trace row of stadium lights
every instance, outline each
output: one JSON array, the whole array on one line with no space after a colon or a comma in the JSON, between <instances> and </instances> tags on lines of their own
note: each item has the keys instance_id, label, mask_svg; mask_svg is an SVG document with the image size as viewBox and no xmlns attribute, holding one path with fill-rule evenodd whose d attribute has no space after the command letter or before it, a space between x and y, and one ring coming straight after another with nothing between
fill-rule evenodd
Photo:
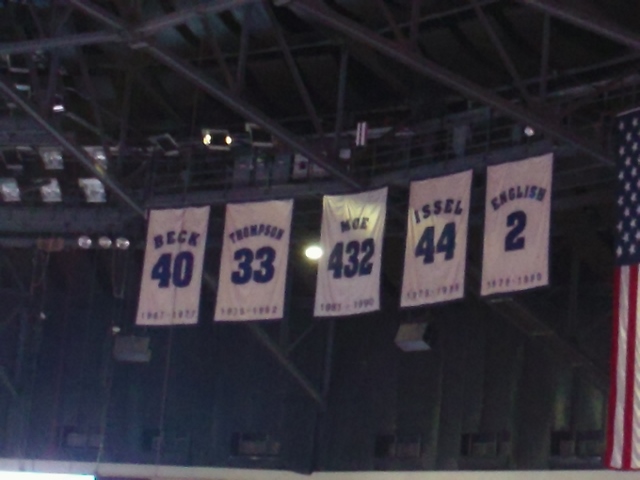
<instances>
[{"instance_id":1,"label":"row of stadium lights","mask_svg":"<svg viewBox=\"0 0 640 480\"><path fill-rule=\"evenodd\" d=\"M123 237L117 237L114 242L110 237L106 236L100 236L97 241L97 246L103 249L109 249L113 246L119 250L127 250L130 246L130 242L127 238ZM78 238L77 242L79 247L83 249L90 249L93 245L93 240L88 235L83 235Z\"/></svg>"}]
</instances>

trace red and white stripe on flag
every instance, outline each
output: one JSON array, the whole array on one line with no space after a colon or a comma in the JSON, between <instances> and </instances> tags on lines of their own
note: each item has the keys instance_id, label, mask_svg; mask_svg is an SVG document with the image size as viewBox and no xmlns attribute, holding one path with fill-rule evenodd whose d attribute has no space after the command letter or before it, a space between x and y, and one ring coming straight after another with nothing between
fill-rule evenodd
<instances>
[{"instance_id":1,"label":"red and white stripe on flag","mask_svg":"<svg viewBox=\"0 0 640 480\"><path fill-rule=\"evenodd\" d=\"M640 265L636 264L616 267L614 286L614 305L612 363L612 379L609 398L606 463L609 467L623 470L640 469L640 344L637 340L637 323L639 311L638 276Z\"/></svg>"},{"instance_id":2,"label":"red and white stripe on flag","mask_svg":"<svg viewBox=\"0 0 640 480\"><path fill-rule=\"evenodd\" d=\"M638 338L638 317L640 310L638 288L638 279L640 264L640 224L637 219L640 214L640 183L637 178L640 162L640 109L620 114L617 120L618 148L616 161L617 169L616 233L615 246L616 264L613 297L613 314L611 364L611 383L608 410L606 465L611 468L626 470L640 470L640 342Z\"/></svg>"}]
</instances>

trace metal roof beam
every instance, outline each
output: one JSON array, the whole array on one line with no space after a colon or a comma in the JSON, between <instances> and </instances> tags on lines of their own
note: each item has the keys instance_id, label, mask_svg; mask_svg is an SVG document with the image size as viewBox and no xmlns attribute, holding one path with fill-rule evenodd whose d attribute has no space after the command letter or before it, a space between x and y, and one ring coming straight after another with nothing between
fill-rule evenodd
<instances>
[{"instance_id":1,"label":"metal roof beam","mask_svg":"<svg viewBox=\"0 0 640 480\"><path fill-rule=\"evenodd\" d=\"M149 20L130 30L126 26L119 18L83 0L69 0L70 4L76 9L85 13L117 32L110 32L102 31L59 36L25 41L0 43L0 54L15 54L26 53L63 47L72 47L103 43L126 42L150 36L162 30L182 24L194 17L206 14L215 14L244 5L255 3L261 0L221 0L214 2L207 2L169 14Z\"/></svg>"},{"instance_id":2,"label":"metal roof beam","mask_svg":"<svg viewBox=\"0 0 640 480\"><path fill-rule=\"evenodd\" d=\"M518 0L522 3L552 16L616 42L629 47L640 52L640 34L625 28L617 23L588 11L566 6L566 2L561 2L550 0Z\"/></svg>"},{"instance_id":3,"label":"metal roof beam","mask_svg":"<svg viewBox=\"0 0 640 480\"><path fill-rule=\"evenodd\" d=\"M546 116L515 104L492 92L472 82L409 50L397 42L385 38L375 32L352 21L338 14L327 7L310 0L294 0L287 5L296 13L336 31L394 60L423 75L459 92L464 97L478 101L495 109L515 120L545 133L550 137L567 144L572 145L592 158L608 165L612 165L612 160L601 148L562 126L550 116Z\"/></svg>"}]
</instances>

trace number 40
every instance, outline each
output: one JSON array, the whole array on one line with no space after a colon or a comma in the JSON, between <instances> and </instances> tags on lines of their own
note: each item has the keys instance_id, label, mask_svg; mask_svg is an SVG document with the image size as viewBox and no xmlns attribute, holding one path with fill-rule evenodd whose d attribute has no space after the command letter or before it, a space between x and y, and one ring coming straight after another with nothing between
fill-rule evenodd
<instances>
[{"instance_id":1,"label":"number 40","mask_svg":"<svg viewBox=\"0 0 640 480\"><path fill-rule=\"evenodd\" d=\"M151 271L151 279L160 281L158 285L161 288L169 288L171 281L175 287L182 288L187 287L191 282L193 274L194 258L192 253L188 251L184 251L177 254L172 262L172 253L165 253L160 256Z\"/></svg>"}]
</instances>

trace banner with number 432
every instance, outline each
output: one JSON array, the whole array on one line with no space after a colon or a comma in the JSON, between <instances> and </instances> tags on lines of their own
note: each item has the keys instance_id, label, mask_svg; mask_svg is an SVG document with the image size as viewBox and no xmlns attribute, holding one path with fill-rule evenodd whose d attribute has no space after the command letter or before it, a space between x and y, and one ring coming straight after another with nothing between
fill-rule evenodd
<instances>
[{"instance_id":1,"label":"banner with number 432","mask_svg":"<svg viewBox=\"0 0 640 480\"><path fill-rule=\"evenodd\" d=\"M386 212L387 188L377 190L350 195L324 196L321 230L321 244L324 254L318 264L318 270L314 314L317 317L344 316L380 310L380 276L382 243Z\"/></svg>"},{"instance_id":2,"label":"banner with number 432","mask_svg":"<svg viewBox=\"0 0 640 480\"><path fill-rule=\"evenodd\" d=\"M202 272L210 207L197 208L156 210L150 211L149 218L143 272L136 324L153 326L181 324L196 324L198 319Z\"/></svg>"}]
</instances>

